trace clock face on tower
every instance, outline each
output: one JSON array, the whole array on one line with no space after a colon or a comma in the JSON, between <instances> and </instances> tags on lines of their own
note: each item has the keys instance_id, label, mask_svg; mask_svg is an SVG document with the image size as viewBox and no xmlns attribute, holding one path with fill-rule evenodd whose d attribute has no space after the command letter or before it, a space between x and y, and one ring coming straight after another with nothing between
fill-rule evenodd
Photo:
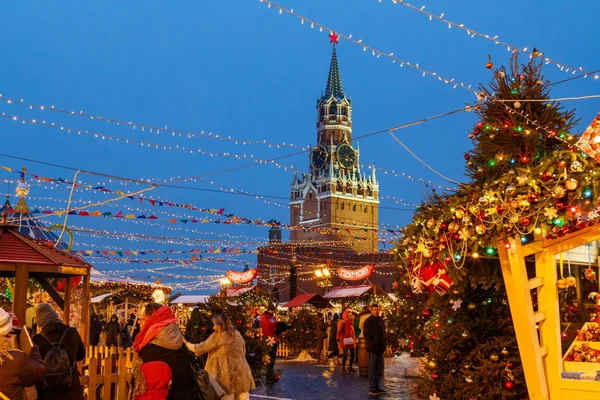
<instances>
[{"instance_id":1,"label":"clock face on tower","mask_svg":"<svg viewBox=\"0 0 600 400\"><path fill-rule=\"evenodd\" d=\"M336 153L338 164L343 168L348 169L354 167L357 160L357 155L355 151L350 144L345 143L338 146Z\"/></svg>"},{"instance_id":2,"label":"clock face on tower","mask_svg":"<svg viewBox=\"0 0 600 400\"><path fill-rule=\"evenodd\" d=\"M328 152L326 148L322 145L318 145L318 146L314 148L311 154L311 164L315 170L319 170L324 168L327 162L328 158Z\"/></svg>"}]
</instances>

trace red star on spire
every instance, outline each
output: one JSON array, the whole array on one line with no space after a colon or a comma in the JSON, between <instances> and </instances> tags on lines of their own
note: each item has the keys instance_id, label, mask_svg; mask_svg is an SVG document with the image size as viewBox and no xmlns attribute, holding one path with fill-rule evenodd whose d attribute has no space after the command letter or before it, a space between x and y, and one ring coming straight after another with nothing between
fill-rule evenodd
<instances>
[{"instance_id":1,"label":"red star on spire","mask_svg":"<svg viewBox=\"0 0 600 400\"><path fill-rule=\"evenodd\" d=\"M328 35L330 39L330 43L333 43L338 44L338 41L340 36L335 34L336 33L332 32Z\"/></svg>"}]
</instances>

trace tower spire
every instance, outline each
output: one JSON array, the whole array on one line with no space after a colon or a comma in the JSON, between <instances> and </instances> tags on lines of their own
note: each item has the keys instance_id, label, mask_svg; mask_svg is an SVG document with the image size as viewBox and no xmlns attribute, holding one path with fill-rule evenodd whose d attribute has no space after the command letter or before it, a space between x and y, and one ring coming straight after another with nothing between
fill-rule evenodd
<instances>
[{"instance_id":1,"label":"tower spire","mask_svg":"<svg viewBox=\"0 0 600 400\"><path fill-rule=\"evenodd\" d=\"M343 99L345 97L342 85L342 82L340 74L339 69L336 52L336 42L333 45L332 55L328 78L325 92L324 97L327 98L333 96L339 99Z\"/></svg>"}]
</instances>

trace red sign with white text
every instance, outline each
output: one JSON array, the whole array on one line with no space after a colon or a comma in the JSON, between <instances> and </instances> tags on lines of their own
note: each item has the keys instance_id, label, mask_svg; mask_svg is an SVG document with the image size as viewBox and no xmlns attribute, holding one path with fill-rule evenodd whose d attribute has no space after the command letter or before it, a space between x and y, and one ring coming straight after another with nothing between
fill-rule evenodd
<instances>
[{"instance_id":1,"label":"red sign with white text","mask_svg":"<svg viewBox=\"0 0 600 400\"><path fill-rule=\"evenodd\" d=\"M373 274L375 270L373 265L367 265L357 269L337 268L337 274L341 279L355 281L361 280L365 279L369 277Z\"/></svg>"},{"instance_id":2,"label":"red sign with white text","mask_svg":"<svg viewBox=\"0 0 600 400\"><path fill-rule=\"evenodd\" d=\"M227 278L232 282L240 284L247 283L255 279L258 275L258 270L255 268L243 272L239 272L231 270L227 271Z\"/></svg>"}]
</instances>

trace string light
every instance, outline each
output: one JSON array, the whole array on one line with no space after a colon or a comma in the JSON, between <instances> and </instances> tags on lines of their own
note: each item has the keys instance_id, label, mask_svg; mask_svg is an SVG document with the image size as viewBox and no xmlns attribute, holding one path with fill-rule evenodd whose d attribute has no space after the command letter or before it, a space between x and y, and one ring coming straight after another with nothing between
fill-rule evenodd
<instances>
[{"instance_id":1,"label":"string light","mask_svg":"<svg viewBox=\"0 0 600 400\"><path fill-rule=\"evenodd\" d=\"M5 97L0 94L0 101L4 101L8 104L13 104L25 106L31 109L35 109L60 113L72 116L82 117L87 119L101 121L118 125L128 126L135 130L138 128L143 132L147 130L151 133L159 134L162 133L169 133L173 136L193 138L198 137L233 142L234 144L251 145L265 145L269 147L273 147L280 148L284 147L308 150L308 146L300 146L289 143L270 143L265 140L261 141L256 141L244 139L234 138L230 136L222 136L218 134L210 132L191 132L172 129L167 126L159 127L149 124L140 123L87 114L82 111L77 112L58 108L54 106L41 105L27 102L23 99L17 100Z\"/></svg>"},{"instance_id":2,"label":"string light","mask_svg":"<svg viewBox=\"0 0 600 400\"><path fill-rule=\"evenodd\" d=\"M352 35L340 34L337 30L327 27L315 21L295 13L293 10L285 8L267 0L260 0L261 3L266 3L270 9L271 6L279 10L279 14L285 13L304 21L308 22L311 28L318 27L321 32L325 31L333 33L340 38L344 39L362 48L364 52L368 51L374 56L378 58L383 57L390 59L393 63L397 63L401 67L407 66L409 68L419 71L423 77L428 76L436 79L441 82L451 85L455 88L459 87L478 95L478 92L469 85L457 81L453 78L449 79L440 75L436 72L430 71L420 67L418 63L412 63L395 57L393 53L388 53L377 49L371 46L367 45L361 40L352 39Z\"/></svg>"},{"instance_id":3,"label":"string light","mask_svg":"<svg viewBox=\"0 0 600 400\"><path fill-rule=\"evenodd\" d=\"M79 129L57 124L52 122L40 121L33 119L25 119L15 115L8 115L3 112L0 117L25 124L28 123L56 129L64 132L81 134L91 136L102 141L106 139L131 144L139 144L141 147L184 152L192 154L197 154L206 155L212 157L224 157L233 158L239 160L250 160L260 164L272 164L285 170L294 168L292 166L281 164L272 159L268 160L255 157L251 155L244 154L240 155L227 152L212 152L199 149L193 149L177 145L160 144L141 140L125 138L116 136L89 131L85 129Z\"/></svg>"},{"instance_id":4,"label":"string light","mask_svg":"<svg viewBox=\"0 0 600 400\"><path fill-rule=\"evenodd\" d=\"M392 3L402 5L414 11L420 12L428 17L430 21L435 20L445 23L450 28L454 27L463 30L471 37L480 37L492 42L497 45L507 46L506 47L508 51L517 52L528 54L530 58L537 57L542 57L546 64L553 64L561 71L575 73L579 71L585 74L584 78L594 73L584 71L583 67L574 67L557 61L545 56L535 48L531 51L526 48L517 47L498 39L498 35L491 36L493 35L484 34L465 26L464 24L459 24L444 18L444 12L439 16L424 10L424 6L420 8L410 4L402 0L391 0ZM599 79L600 75L593 75L594 79Z\"/></svg>"}]
</instances>

